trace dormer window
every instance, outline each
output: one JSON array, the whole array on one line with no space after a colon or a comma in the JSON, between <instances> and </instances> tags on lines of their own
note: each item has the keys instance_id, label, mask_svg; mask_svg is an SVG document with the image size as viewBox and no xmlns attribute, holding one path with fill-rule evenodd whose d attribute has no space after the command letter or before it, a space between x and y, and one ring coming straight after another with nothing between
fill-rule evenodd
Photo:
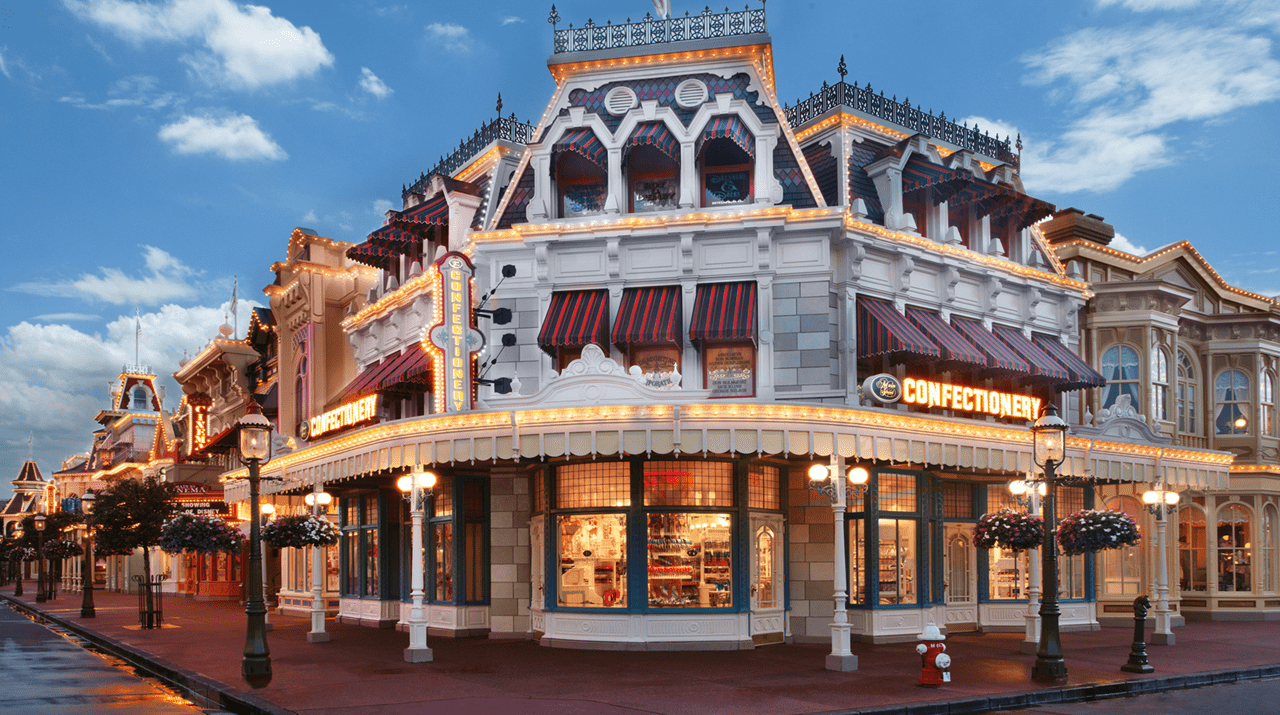
<instances>
[{"instance_id":1,"label":"dormer window","mask_svg":"<svg viewBox=\"0 0 1280 715\"><path fill-rule=\"evenodd\" d=\"M148 410L147 399L147 392L145 388L141 387L137 387L132 393L132 410L143 411Z\"/></svg>"},{"instance_id":2,"label":"dormer window","mask_svg":"<svg viewBox=\"0 0 1280 715\"><path fill-rule=\"evenodd\" d=\"M628 143L625 165L629 191L630 211L636 213L677 209L679 198L679 143L662 122L641 124L633 133Z\"/></svg>"},{"instance_id":3,"label":"dormer window","mask_svg":"<svg viewBox=\"0 0 1280 715\"><path fill-rule=\"evenodd\" d=\"M558 191L560 218L568 218L596 215L603 212L607 194L607 150L589 127L569 130L554 146L555 177Z\"/></svg>"},{"instance_id":4,"label":"dormer window","mask_svg":"<svg viewBox=\"0 0 1280 715\"><path fill-rule=\"evenodd\" d=\"M704 207L737 204L751 203L754 195L753 177L754 173L754 139L737 116L724 116L711 119L699 140L698 152L701 164L700 169Z\"/></svg>"}]
</instances>

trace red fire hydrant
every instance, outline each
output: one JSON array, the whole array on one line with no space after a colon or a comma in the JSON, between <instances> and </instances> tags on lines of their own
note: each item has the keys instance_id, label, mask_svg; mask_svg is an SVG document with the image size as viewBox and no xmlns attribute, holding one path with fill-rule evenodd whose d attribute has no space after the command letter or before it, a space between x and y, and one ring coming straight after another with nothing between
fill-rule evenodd
<instances>
[{"instance_id":1,"label":"red fire hydrant","mask_svg":"<svg viewBox=\"0 0 1280 715\"><path fill-rule=\"evenodd\" d=\"M939 687L945 683L951 682L949 668L951 661L950 656L945 653L946 647L943 642L945 638L934 623L929 623L919 638L920 642L916 647L916 651L921 655L922 663L922 670L918 685L925 687Z\"/></svg>"}]
</instances>

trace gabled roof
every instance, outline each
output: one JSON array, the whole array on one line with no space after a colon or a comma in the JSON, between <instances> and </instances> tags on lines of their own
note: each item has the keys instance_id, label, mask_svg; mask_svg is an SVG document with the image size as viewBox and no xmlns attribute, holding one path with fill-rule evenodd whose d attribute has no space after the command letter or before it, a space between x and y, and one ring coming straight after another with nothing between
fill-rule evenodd
<instances>
[{"instance_id":1,"label":"gabled roof","mask_svg":"<svg viewBox=\"0 0 1280 715\"><path fill-rule=\"evenodd\" d=\"M21 488L25 486L29 487L33 485L37 488L42 488L46 482L43 477L36 463L29 460L23 463L18 475L11 483L16 487Z\"/></svg>"}]
</instances>

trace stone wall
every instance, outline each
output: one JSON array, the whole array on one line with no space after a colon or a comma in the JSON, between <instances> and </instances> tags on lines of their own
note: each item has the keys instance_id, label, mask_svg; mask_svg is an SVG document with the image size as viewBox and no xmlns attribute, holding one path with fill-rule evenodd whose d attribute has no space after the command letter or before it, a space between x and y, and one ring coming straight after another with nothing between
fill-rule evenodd
<instances>
[{"instance_id":1,"label":"stone wall","mask_svg":"<svg viewBox=\"0 0 1280 715\"><path fill-rule=\"evenodd\" d=\"M796 642L830 642L830 624L834 617L833 586L834 526L829 497L808 489L807 464L788 468L785 473L789 502L788 518L789 524L790 621L791 633Z\"/></svg>"},{"instance_id":2,"label":"stone wall","mask_svg":"<svg viewBox=\"0 0 1280 715\"><path fill-rule=\"evenodd\" d=\"M783 398L788 393L822 391L840 388L838 341L839 332L837 298L830 290L829 281L775 283L773 290L774 354L774 380L776 392Z\"/></svg>"},{"instance_id":3,"label":"stone wall","mask_svg":"<svg viewBox=\"0 0 1280 715\"><path fill-rule=\"evenodd\" d=\"M530 501L530 477L524 470L511 468L497 468L490 472L490 602L490 637L527 637L530 624L529 606L531 585L529 533Z\"/></svg>"}]
</instances>

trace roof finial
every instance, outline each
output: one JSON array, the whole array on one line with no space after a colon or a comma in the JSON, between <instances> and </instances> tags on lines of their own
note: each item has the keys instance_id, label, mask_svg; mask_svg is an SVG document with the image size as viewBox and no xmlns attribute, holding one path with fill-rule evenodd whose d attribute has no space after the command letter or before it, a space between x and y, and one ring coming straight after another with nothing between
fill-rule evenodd
<instances>
[{"instance_id":1,"label":"roof finial","mask_svg":"<svg viewBox=\"0 0 1280 715\"><path fill-rule=\"evenodd\" d=\"M840 76L841 83L844 83L847 72L848 74L847 68L843 54L842 53L838 64L837 71Z\"/></svg>"},{"instance_id":2,"label":"roof finial","mask_svg":"<svg viewBox=\"0 0 1280 715\"><path fill-rule=\"evenodd\" d=\"M502 98L500 91L497 96L496 109L497 114L499 118L501 118L503 106Z\"/></svg>"},{"instance_id":3,"label":"roof finial","mask_svg":"<svg viewBox=\"0 0 1280 715\"><path fill-rule=\"evenodd\" d=\"M559 14L556 9L555 5L553 4L547 21L553 25L553 31L555 31L557 23L561 19Z\"/></svg>"}]
</instances>

